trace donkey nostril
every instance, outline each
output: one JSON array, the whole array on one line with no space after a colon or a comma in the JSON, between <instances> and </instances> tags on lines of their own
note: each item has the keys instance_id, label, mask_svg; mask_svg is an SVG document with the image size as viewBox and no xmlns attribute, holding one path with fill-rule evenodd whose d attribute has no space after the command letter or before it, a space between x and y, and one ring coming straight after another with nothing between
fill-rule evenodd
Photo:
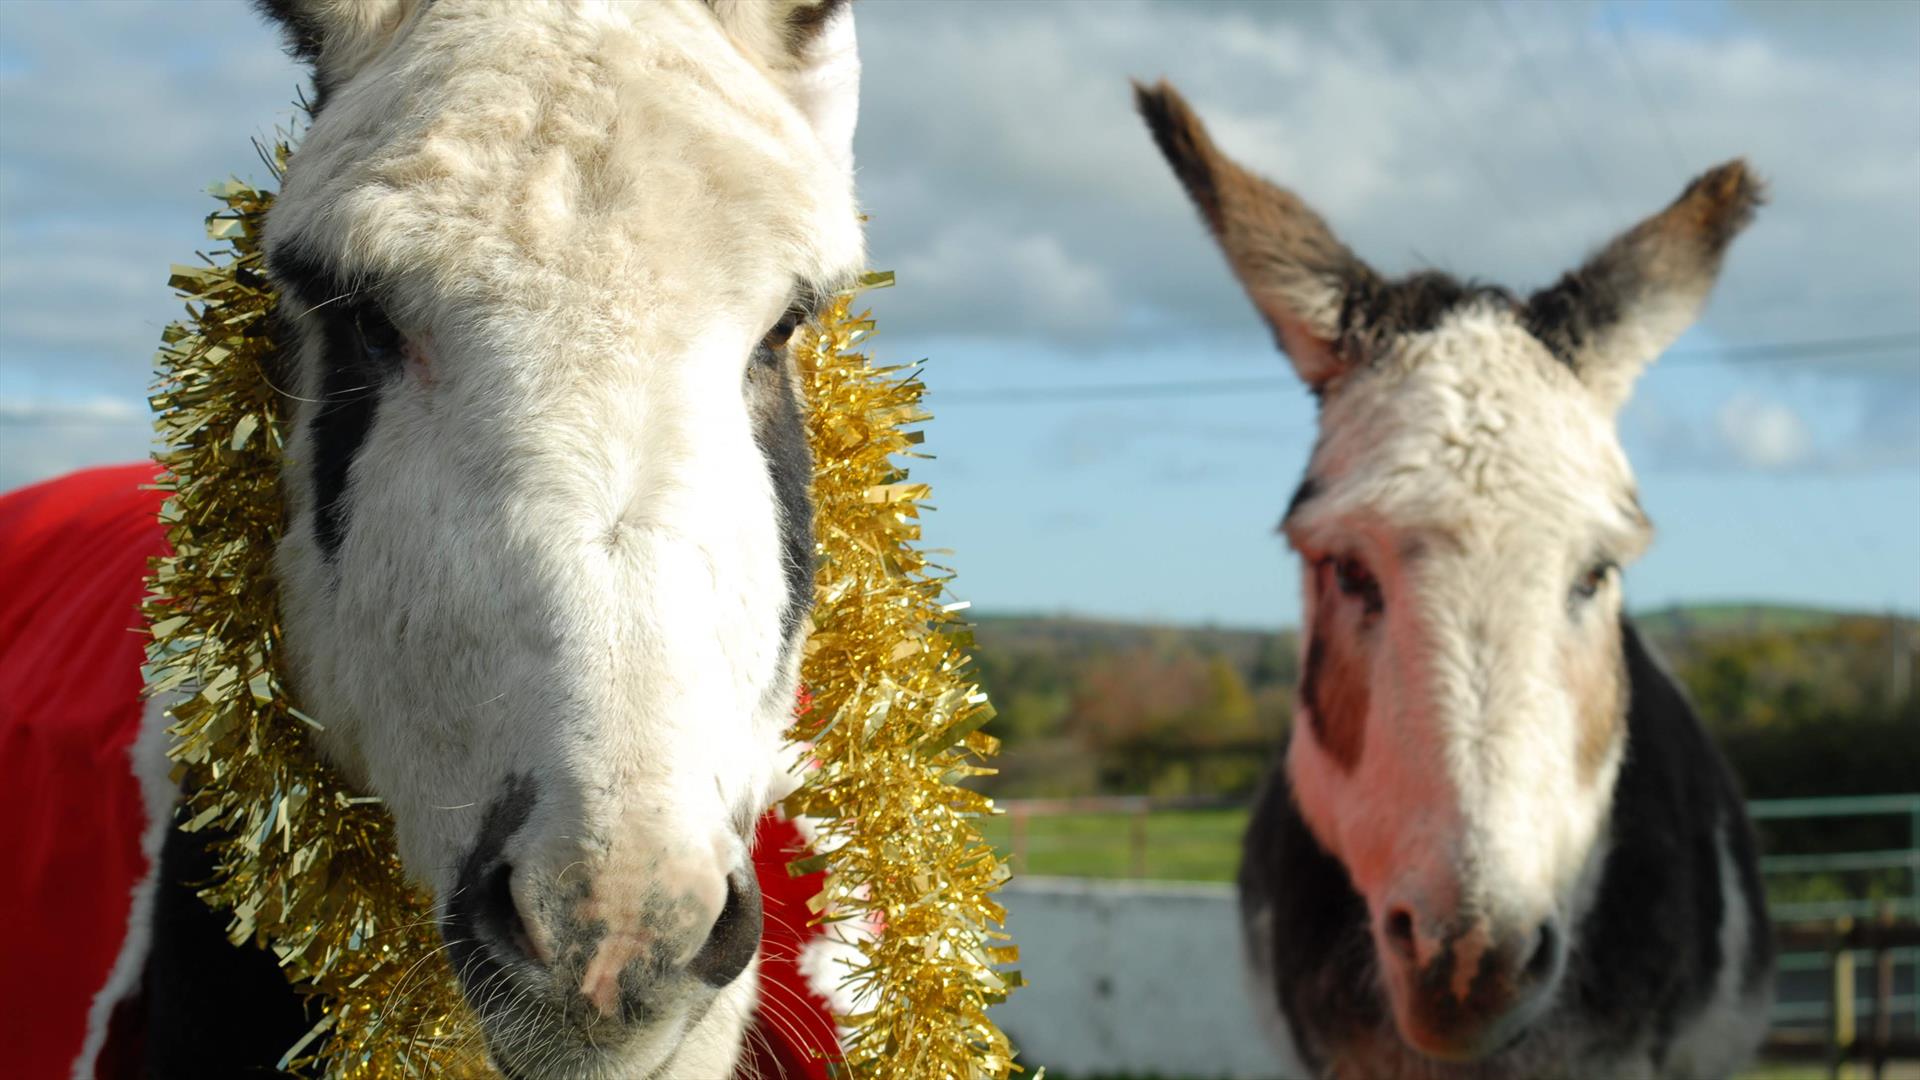
<instances>
[{"instance_id":1,"label":"donkey nostril","mask_svg":"<svg viewBox=\"0 0 1920 1080\"><path fill-rule=\"evenodd\" d=\"M481 907L482 924L492 937L507 944L522 958L534 959L536 954L512 891L513 868L509 864L502 863L489 872L485 881Z\"/></svg>"},{"instance_id":2,"label":"donkey nostril","mask_svg":"<svg viewBox=\"0 0 1920 1080\"><path fill-rule=\"evenodd\" d=\"M705 943L687 967L690 972L711 986L724 986L739 976L752 961L758 950L761 938L763 914L761 893L757 881L750 871L728 875L726 902Z\"/></svg>"},{"instance_id":3,"label":"donkey nostril","mask_svg":"<svg viewBox=\"0 0 1920 1080\"><path fill-rule=\"evenodd\" d=\"M1537 932L1533 950L1525 966L1525 973L1529 978L1540 979L1551 973L1557 961L1558 934L1552 921L1542 922Z\"/></svg>"},{"instance_id":4,"label":"donkey nostril","mask_svg":"<svg viewBox=\"0 0 1920 1080\"><path fill-rule=\"evenodd\" d=\"M1385 935L1390 946L1405 959L1414 960L1417 956L1412 915L1406 908L1397 908L1390 912L1385 922Z\"/></svg>"}]
</instances>

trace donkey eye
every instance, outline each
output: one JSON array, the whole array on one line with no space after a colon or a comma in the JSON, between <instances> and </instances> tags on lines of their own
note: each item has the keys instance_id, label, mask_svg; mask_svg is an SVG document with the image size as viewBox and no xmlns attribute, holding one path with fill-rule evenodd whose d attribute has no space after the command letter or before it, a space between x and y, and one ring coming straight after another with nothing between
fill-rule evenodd
<instances>
[{"instance_id":1,"label":"donkey eye","mask_svg":"<svg viewBox=\"0 0 1920 1080\"><path fill-rule=\"evenodd\" d=\"M1376 614L1384 609L1384 598L1378 582L1358 558L1346 556L1332 560L1332 571L1337 585L1342 594L1361 600L1365 613Z\"/></svg>"},{"instance_id":2,"label":"donkey eye","mask_svg":"<svg viewBox=\"0 0 1920 1080\"><path fill-rule=\"evenodd\" d=\"M1602 560L1589 568L1574 585L1573 590L1576 597L1583 600L1593 598L1617 569L1617 564L1609 560Z\"/></svg>"},{"instance_id":3,"label":"donkey eye","mask_svg":"<svg viewBox=\"0 0 1920 1080\"><path fill-rule=\"evenodd\" d=\"M775 352L785 349L793 335L808 318L808 313L797 304L789 307L781 317L767 332L760 343L762 348Z\"/></svg>"},{"instance_id":4,"label":"donkey eye","mask_svg":"<svg viewBox=\"0 0 1920 1080\"><path fill-rule=\"evenodd\" d=\"M403 336L378 305L370 302L363 302L355 306L353 313L355 331L364 352L372 359L386 360L399 350L403 342Z\"/></svg>"}]
</instances>

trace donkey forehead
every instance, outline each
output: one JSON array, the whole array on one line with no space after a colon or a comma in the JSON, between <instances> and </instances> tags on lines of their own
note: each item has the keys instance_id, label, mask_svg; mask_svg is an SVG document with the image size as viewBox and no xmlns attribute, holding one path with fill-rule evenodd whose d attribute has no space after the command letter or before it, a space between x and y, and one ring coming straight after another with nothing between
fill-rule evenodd
<instances>
[{"instance_id":1,"label":"donkey forehead","mask_svg":"<svg viewBox=\"0 0 1920 1080\"><path fill-rule=\"evenodd\" d=\"M764 71L739 53L701 8L680 5L441 4L429 8L382 58L332 94L305 137L276 209L270 244L297 244L350 276L411 278L453 293L560 286L604 302L609 294L697 294L715 302L797 278L834 286L860 266L862 243L850 176Z\"/></svg>"},{"instance_id":2,"label":"donkey forehead","mask_svg":"<svg viewBox=\"0 0 1920 1080\"><path fill-rule=\"evenodd\" d=\"M1328 395L1321 412L1320 435L1308 472L1308 493L1288 515L1288 529L1299 537L1361 516L1377 527L1425 533L1471 545L1473 537L1509 538L1518 533L1630 547L1646 525L1610 414L1588 389L1503 307L1476 304L1448 314L1429 330L1397 335Z\"/></svg>"}]
</instances>

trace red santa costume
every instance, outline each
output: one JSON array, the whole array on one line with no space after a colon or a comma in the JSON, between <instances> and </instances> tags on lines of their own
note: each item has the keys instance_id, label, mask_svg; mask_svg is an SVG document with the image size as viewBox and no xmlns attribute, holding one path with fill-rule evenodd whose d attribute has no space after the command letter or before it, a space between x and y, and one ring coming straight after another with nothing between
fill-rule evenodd
<instances>
[{"instance_id":1,"label":"red santa costume","mask_svg":"<svg viewBox=\"0 0 1920 1080\"><path fill-rule=\"evenodd\" d=\"M0 1050L8 1077L144 1077L141 979L152 931L143 916L150 910L159 847L170 822L173 797L159 724L142 697L145 635L140 608L150 561L169 550L157 513L165 495L152 489L155 467L146 463L84 471L0 496L0 924L9 928L0 974ZM766 912L760 971L762 999L774 998L781 1022L770 1023L763 1008L747 1041L747 1076L824 1080L837 1042L829 1009L798 968L801 951L820 938L806 903L820 889L820 874L791 878L784 865L802 842L795 826L769 813L759 825L755 859Z\"/></svg>"}]
</instances>

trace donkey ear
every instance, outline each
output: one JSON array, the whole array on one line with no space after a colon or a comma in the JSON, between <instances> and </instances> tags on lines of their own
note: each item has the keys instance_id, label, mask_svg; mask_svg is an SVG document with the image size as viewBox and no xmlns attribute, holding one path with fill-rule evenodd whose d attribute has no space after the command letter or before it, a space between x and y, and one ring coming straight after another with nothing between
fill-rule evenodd
<instances>
[{"instance_id":1,"label":"donkey ear","mask_svg":"<svg viewBox=\"0 0 1920 1080\"><path fill-rule=\"evenodd\" d=\"M350 78L391 40L403 23L422 5L423 0L255 0L256 7L267 17L281 25L291 55L314 66L319 93Z\"/></svg>"},{"instance_id":2,"label":"donkey ear","mask_svg":"<svg viewBox=\"0 0 1920 1080\"><path fill-rule=\"evenodd\" d=\"M1302 379L1319 391L1344 370L1346 359L1339 345L1342 309L1350 293L1375 281L1374 273L1336 238L1323 219L1294 194L1255 175L1220 153L1194 111L1166 81L1150 87L1134 82L1136 106L1169 164L1198 208L1250 298L1265 317Z\"/></svg>"},{"instance_id":3,"label":"donkey ear","mask_svg":"<svg viewBox=\"0 0 1920 1080\"><path fill-rule=\"evenodd\" d=\"M722 26L743 52L761 64L780 83L838 162L851 173L853 137L857 116L860 67L850 0L707 0Z\"/></svg>"},{"instance_id":4,"label":"donkey ear","mask_svg":"<svg viewBox=\"0 0 1920 1080\"><path fill-rule=\"evenodd\" d=\"M1612 408L1624 403L1639 372L1683 333L1699 314L1719 273L1725 250L1764 201L1764 187L1743 160L1735 159L1698 176L1670 206L1614 239L1581 267L1529 298L1525 313L1528 329L1576 372Z\"/></svg>"}]
</instances>

